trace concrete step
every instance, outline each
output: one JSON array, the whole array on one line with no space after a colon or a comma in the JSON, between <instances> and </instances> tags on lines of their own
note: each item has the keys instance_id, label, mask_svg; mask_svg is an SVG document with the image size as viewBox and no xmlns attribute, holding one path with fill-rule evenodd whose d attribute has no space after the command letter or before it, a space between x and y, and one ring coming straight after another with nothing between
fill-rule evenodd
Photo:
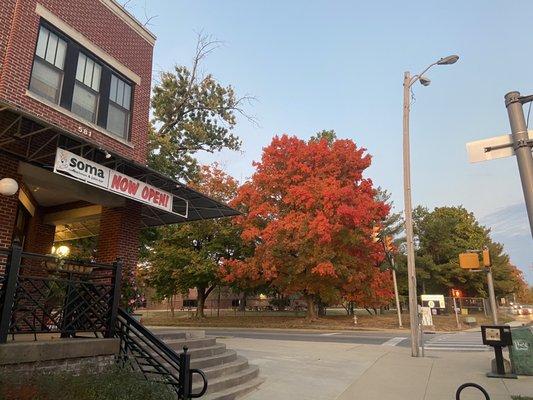
<instances>
[{"instance_id":1,"label":"concrete step","mask_svg":"<svg viewBox=\"0 0 533 400\"><path fill-rule=\"evenodd\" d=\"M184 346L187 346L189 350L196 348L210 347L216 345L216 337L205 337L207 338L191 339L169 339L164 341L168 346L177 352L181 352Z\"/></svg>"},{"instance_id":2,"label":"concrete step","mask_svg":"<svg viewBox=\"0 0 533 400\"><path fill-rule=\"evenodd\" d=\"M218 344L209 347L199 348L194 348L187 351L191 357L191 365L194 359L203 359L220 355L226 352L226 346L223 344ZM157 360L164 361L164 359L154 352L150 351L149 353ZM174 350L178 354L182 353L182 351Z\"/></svg>"},{"instance_id":3,"label":"concrete step","mask_svg":"<svg viewBox=\"0 0 533 400\"><path fill-rule=\"evenodd\" d=\"M206 357L200 358L191 359L191 368L200 369L204 369L215 366L232 362L237 359L237 353L233 350L227 350L223 353Z\"/></svg>"},{"instance_id":4,"label":"concrete step","mask_svg":"<svg viewBox=\"0 0 533 400\"><path fill-rule=\"evenodd\" d=\"M219 392L244 384L258 377L259 372L259 368L253 365L249 365L246 369L235 372L229 375L224 375L214 379L208 379L208 386L207 395L212 393ZM193 384L193 393L198 392L202 387L201 383Z\"/></svg>"},{"instance_id":5,"label":"concrete step","mask_svg":"<svg viewBox=\"0 0 533 400\"><path fill-rule=\"evenodd\" d=\"M234 400L243 396L253 391L264 382L264 378L256 377L256 378L234 387L230 388L217 392L209 393L202 397L203 400Z\"/></svg>"},{"instance_id":6,"label":"concrete step","mask_svg":"<svg viewBox=\"0 0 533 400\"><path fill-rule=\"evenodd\" d=\"M238 356L236 360L232 362L219 365L203 369L202 370L207 377L209 381L213 380L222 376L229 375L248 368L248 361L246 358ZM198 374L194 374L193 379L193 383L201 382L201 378Z\"/></svg>"}]
</instances>

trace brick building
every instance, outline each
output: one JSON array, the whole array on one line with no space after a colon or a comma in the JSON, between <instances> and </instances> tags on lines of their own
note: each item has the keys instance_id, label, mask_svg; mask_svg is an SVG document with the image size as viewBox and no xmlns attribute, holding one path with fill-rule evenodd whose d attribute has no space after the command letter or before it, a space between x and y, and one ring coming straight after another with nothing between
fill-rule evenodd
<instances>
[{"instance_id":1,"label":"brick building","mask_svg":"<svg viewBox=\"0 0 533 400\"><path fill-rule=\"evenodd\" d=\"M17 180L19 191L13 196L0 196L0 248L9 247L15 239L22 243L25 251L44 254L49 253L54 243L93 236L98 237L96 259L102 262L110 262L119 257L130 267L136 266L139 232L142 227L160 225L236 214L230 208L146 167L148 123L154 36L114 0L3 0L0 4L0 179L11 178Z\"/></svg>"}]
</instances>

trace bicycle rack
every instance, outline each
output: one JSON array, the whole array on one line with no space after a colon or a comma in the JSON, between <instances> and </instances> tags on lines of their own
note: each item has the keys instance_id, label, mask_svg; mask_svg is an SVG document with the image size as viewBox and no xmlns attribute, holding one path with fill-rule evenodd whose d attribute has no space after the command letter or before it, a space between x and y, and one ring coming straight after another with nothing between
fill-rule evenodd
<instances>
[{"instance_id":1,"label":"bicycle rack","mask_svg":"<svg viewBox=\"0 0 533 400\"><path fill-rule=\"evenodd\" d=\"M469 387L473 387L477 389L483 393L485 397L485 400L490 400L490 397L486 390L481 386L475 383L465 383L461 385L460 385L456 392L456 400L460 400L461 396L460 396L462 391L466 388Z\"/></svg>"}]
</instances>

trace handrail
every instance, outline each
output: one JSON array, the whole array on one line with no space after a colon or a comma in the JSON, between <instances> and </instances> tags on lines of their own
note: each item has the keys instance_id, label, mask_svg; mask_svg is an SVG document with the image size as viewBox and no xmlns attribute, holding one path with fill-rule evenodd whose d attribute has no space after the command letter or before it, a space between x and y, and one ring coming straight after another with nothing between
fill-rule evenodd
<instances>
[{"instance_id":1,"label":"handrail","mask_svg":"<svg viewBox=\"0 0 533 400\"><path fill-rule=\"evenodd\" d=\"M208 382L206 375L200 370L190 368L190 355L187 351L187 347L183 348L183 353L178 354L165 343L133 318L124 310L119 307L115 335L119 337L121 342L120 349L122 358L128 360L134 369L136 368L143 374L146 379L152 379L157 375L157 381L170 385L176 393L179 399L187 400L201 397L207 392ZM203 383L201 391L197 393L192 392L193 374L201 375Z\"/></svg>"}]
</instances>

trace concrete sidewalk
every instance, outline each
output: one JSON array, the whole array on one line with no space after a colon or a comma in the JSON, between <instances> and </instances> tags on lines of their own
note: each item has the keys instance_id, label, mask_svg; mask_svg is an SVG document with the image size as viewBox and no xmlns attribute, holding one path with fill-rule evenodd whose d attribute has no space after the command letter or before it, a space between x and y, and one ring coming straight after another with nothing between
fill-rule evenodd
<instances>
[{"instance_id":1,"label":"concrete sidewalk","mask_svg":"<svg viewBox=\"0 0 533 400\"><path fill-rule=\"evenodd\" d=\"M339 343L303 342L236 338L227 338L218 339L249 359L251 363L260 366L260 375L267 380L254 392L245 397L246 400L300 400L454 400L457 387L466 381L480 384L488 390L492 400L510 400L512 395L533 396L533 377L521 377L517 380L506 380L487 378L484 373L489 369L492 353L486 352L431 352L424 358L410 358L410 349L398 347ZM461 400L477 400L483 398L481 393L466 389Z\"/></svg>"}]
</instances>

